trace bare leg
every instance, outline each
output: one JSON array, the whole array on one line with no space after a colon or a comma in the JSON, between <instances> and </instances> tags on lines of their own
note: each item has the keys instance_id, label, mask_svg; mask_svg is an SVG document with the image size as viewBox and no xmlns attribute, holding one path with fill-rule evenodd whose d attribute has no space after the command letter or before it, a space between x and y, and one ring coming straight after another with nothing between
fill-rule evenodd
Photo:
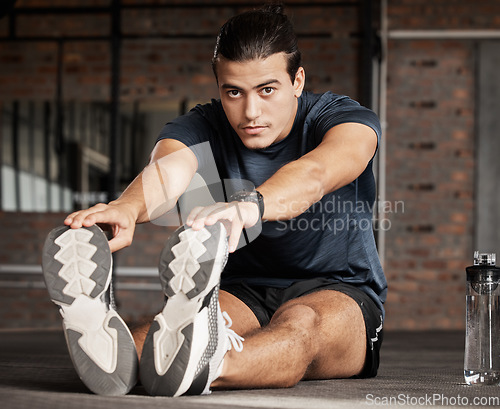
<instances>
[{"instance_id":1,"label":"bare leg","mask_svg":"<svg viewBox=\"0 0 500 409\"><path fill-rule=\"evenodd\" d=\"M221 290L219 293L219 300L222 311L226 311L231 318L236 317L231 328L239 335L243 336L261 327L257 319L250 309L240 300L231 294ZM139 359L142 353L143 345L153 319L152 317L149 321L139 324L131 329L132 334L134 339Z\"/></svg>"},{"instance_id":2,"label":"bare leg","mask_svg":"<svg viewBox=\"0 0 500 409\"><path fill-rule=\"evenodd\" d=\"M235 296L223 290L219 292L219 300L221 311L226 311L231 319L232 323L231 329L235 331L239 335L245 337L256 330L261 328L259 322L249 307Z\"/></svg>"},{"instance_id":3,"label":"bare leg","mask_svg":"<svg viewBox=\"0 0 500 409\"><path fill-rule=\"evenodd\" d=\"M212 387L223 388L291 387L302 379L326 379L354 376L362 370L366 353L366 337L364 320L360 308L354 300L342 293L329 290L324 290L289 301L278 309L268 326L259 330L254 330L245 337L243 352L231 350L225 356L222 375L212 383ZM231 317L236 326L240 319L238 311L233 310Z\"/></svg>"},{"instance_id":4,"label":"bare leg","mask_svg":"<svg viewBox=\"0 0 500 409\"><path fill-rule=\"evenodd\" d=\"M130 328L133 336L137 352L139 359L140 359L142 352L143 346L153 318L149 320L144 320L144 322L138 324Z\"/></svg>"}]
</instances>

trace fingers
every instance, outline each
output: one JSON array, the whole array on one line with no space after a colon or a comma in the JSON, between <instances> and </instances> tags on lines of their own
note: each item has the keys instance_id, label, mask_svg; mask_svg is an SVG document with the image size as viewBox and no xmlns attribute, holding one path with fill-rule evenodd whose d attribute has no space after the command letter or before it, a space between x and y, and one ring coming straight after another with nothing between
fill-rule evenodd
<instances>
[{"instance_id":1,"label":"fingers","mask_svg":"<svg viewBox=\"0 0 500 409\"><path fill-rule=\"evenodd\" d=\"M218 220L224 219L232 222L234 217L235 212L230 209L228 203L217 203L211 206L201 207L195 207L190 213L186 220L186 224L195 230L200 230L206 225L211 225L215 224Z\"/></svg>"},{"instance_id":2,"label":"fingers","mask_svg":"<svg viewBox=\"0 0 500 409\"><path fill-rule=\"evenodd\" d=\"M195 230L200 230L206 225L211 225L215 224L218 220L227 220L232 222L237 212L234 211L233 205L226 203L217 203L211 206L203 207L197 207L192 210L189 215L186 221L186 224L191 227Z\"/></svg>"},{"instance_id":3,"label":"fingers","mask_svg":"<svg viewBox=\"0 0 500 409\"><path fill-rule=\"evenodd\" d=\"M235 221L234 219L231 225L230 232L230 233L228 241L228 248L230 253L234 252L236 249L238 245L243 228L243 223L242 223L240 218L238 217Z\"/></svg>"},{"instance_id":4,"label":"fingers","mask_svg":"<svg viewBox=\"0 0 500 409\"><path fill-rule=\"evenodd\" d=\"M234 203L217 203L213 205L205 207L197 207L193 209L186 220L186 224L195 230L199 230L208 225L212 225L219 221L223 222L228 232L229 236L228 242L229 252L234 252L237 248L242 231L245 226L245 218L240 209L240 203L232 202Z\"/></svg>"},{"instance_id":5,"label":"fingers","mask_svg":"<svg viewBox=\"0 0 500 409\"><path fill-rule=\"evenodd\" d=\"M213 206L206 207L196 207L192 209L186 220L186 224L195 230L199 230L204 227L205 223L205 219L211 210Z\"/></svg>"},{"instance_id":6,"label":"fingers","mask_svg":"<svg viewBox=\"0 0 500 409\"><path fill-rule=\"evenodd\" d=\"M105 205L101 203L90 208L72 213L66 217L63 224L75 229L83 227L89 227L95 224L101 224L109 226L112 231L112 237L109 242L109 246L112 252L116 251L125 247L129 246L132 242L135 229L135 220L131 214L127 211L125 207Z\"/></svg>"},{"instance_id":7,"label":"fingers","mask_svg":"<svg viewBox=\"0 0 500 409\"><path fill-rule=\"evenodd\" d=\"M111 252L114 252L121 249L129 246L132 242L134 230L132 229L122 229L108 242Z\"/></svg>"},{"instance_id":8,"label":"fingers","mask_svg":"<svg viewBox=\"0 0 500 409\"><path fill-rule=\"evenodd\" d=\"M96 213L104 211L107 207L107 205L100 203L88 209L78 211L72 213L65 218L64 224L74 229L83 227L81 226L89 227L99 222L106 222L102 220L96 220Z\"/></svg>"}]
</instances>

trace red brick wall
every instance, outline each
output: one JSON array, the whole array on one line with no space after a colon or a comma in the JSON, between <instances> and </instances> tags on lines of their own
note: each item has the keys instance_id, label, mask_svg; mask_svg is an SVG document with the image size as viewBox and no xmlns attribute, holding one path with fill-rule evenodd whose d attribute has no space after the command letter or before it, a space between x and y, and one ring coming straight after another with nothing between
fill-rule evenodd
<instances>
[{"instance_id":1,"label":"red brick wall","mask_svg":"<svg viewBox=\"0 0 500 409\"><path fill-rule=\"evenodd\" d=\"M173 100L207 100L217 95L210 62L218 29L231 16L243 8L219 7L151 9L125 9L122 14L122 32L124 36L134 36L139 38L124 38L122 45L121 100L126 101L150 99ZM308 73L306 89L320 91L329 89L356 97L357 47L358 41L354 35L358 30L357 7L301 7L289 7L289 13L302 37L300 44L304 57L304 64ZM0 85L2 89L0 99L7 100L12 98L55 99L58 49L55 41L33 42L0 41ZM67 100L105 100L109 98L110 67L109 41L90 41L65 41L62 46L63 76L63 98ZM40 37L51 38L78 36L101 37L110 34L110 16L105 13L92 14L82 13L74 15L18 15L15 35L24 39ZM55 5L53 2L24 0L17 3L18 7ZM0 35L7 37L9 20L5 18L0 21ZM206 36L207 38L186 38L186 36ZM80 5L89 6L88 2L80 1ZM104 1L96 5L108 5ZM164 38L140 38L155 36Z\"/></svg>"},{"instance_id":2,"label":"red brick wall","mask_svg":"<svg viewBox=\"0 0 500 409\"><path fill-rule=\"evenodd\" d=\"M472 263L473 243L475 147L475 42L467 39L453 40L390 40L388 47L388 111L386 136L387 146L387 201L404 201L404 212L391 214L392 228L387 232L386 273L389 283L386 328L426 329L431 328L464 328L465 267ZM494 0L474 2L459 0L434 1L428 0L389 0L388 14L390 30L500 30L500 3Z\"/></svg>"},{"instance_id":3,"label":"red brick wall","mask_svg":"<svg viewBox=\"0 0 500 409\"><path fill-rule=\"evenodd\" d=\"M385 136L387 143L387 200L392 203L403 201L405 210L389 214L392 226L387 233L386 271L389 282L386 328L462 328L464 320L464 267L470 263L473 249L474 186L475 66L474 42L467 40L391 40L389 44L388 125ZM178 38L123 40L121 100L206 100L216 94L209 62L213 46L213 38L186 39ZM357 98L358 40L351 34L357 31L356 8L310 7L290 7L298 33L329 33L330 37L313 38L304 36L300 40L307 76L307 88L316 91L330 90ZM391 30L500 29L500 3L496 0L469 1L461 0L389 0L389 26ZM0 100L21 99L54 99L58 49L55 42L18 42L0 41ZM108 43L103 41L65 42L63 49L63 99L108 100L110 57ZM239 8L226 7L216 10L208 8L159 11L129 10L123 14L123 31L130 35L149 33L163 35L216 33L217 27ZM62 220L63 214L0 214L0 264L39 264L41 244L47 232ZM0 326L59 326L56 308L50 304L43 288L0 288ZM64 16L56 19L43 19L25 15L16 30L19 36L47 36L92 34L103 35L109 31L109 18L81 15L76 18ZM117 265L155 267L162 242L169 233L158 226L139 226L133 246L117 255ZM123 315L132 320L156 312L162 302L159 292L120 290L118 296ZM19 0L17 6L79 5L84 3L76 0L55 2ZM8 36L8 22L5 18L0 21L0 37ZM109 1L94 1L91 5L108 5ZM0 279L12 282L20 278L7 276ZM140 283L151 284L154 280L145 279Z\"/></svg>"},{"instance_id":4,"label":"red brick wall","mask_svg":"<svg viewBox=\"0 0 500 409\"><path fill-rule=\"evenodd\" d=\"M461 328L464 320L464 267L470 264L472 258L474 169L474 60L472 43L468 42L426 41L391 41L389 58L388 127L386 135L387 147L387 193L390 200L404 201L404 211L390 215L393 228L387 232L386 272L390 287L387 305L388 327L403 326L410 328Z\"/></svg>"},{"instance_id":5,"label":"red brick wall","mask_svg":"<svg viewBox=\"0 0 500 409\"><path fill-rule=\"evenodd\" d=\"M498 1L494 0L481 0L477 1L459 0L443 0L439 1L425 0L388 0L388 15L390 19L390 29L397 30L409 30L413 29L424 30L451 29L455 30L460 29L498 29L500 26L500 5Z\"/></svg>"}]
</instances>

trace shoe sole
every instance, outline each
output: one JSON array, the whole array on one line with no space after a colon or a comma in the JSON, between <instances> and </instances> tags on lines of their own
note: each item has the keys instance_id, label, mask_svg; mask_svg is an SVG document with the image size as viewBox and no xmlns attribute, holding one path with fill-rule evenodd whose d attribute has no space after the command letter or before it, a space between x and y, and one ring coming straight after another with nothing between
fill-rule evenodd
<instances>
[{"instance_id":1,"label":"shoe sole","mask_svg":"<svg viewBox=\"0 0 500 409\"><path fill-rule=\"evenodd\" d=\"M226 263L228 254L227 249L226 230L220 222L196 232L189 228L181 227L169 239L161 255L159 268L162 285L167 298L164 308L155 318L146 337L140 362L140 376L142 384L150 395L178 396L184 394L201 394L206 388L209 375L209 361L217 346L217 317L212 316L218 305L218 290L220 274Z\"/></svg>"},{"instance_id":2,"label":"shoe sole","mask_svg":"<svg viewBox=\"0 0 500 409\"><path fill-rule=\"evenodd\" d=\"M59 307L63 320L63 327L69 352L76 371L83 382L92 392L101 395L123 395L130 391L137 381L138 367L138 360L134 342L128 327L117 313L104 299L111 281L112 260L107 238L98 226L84 227L75 230L65 226L56 228L49 233L43 247L42 264L44 278L51 300Z\"/></svg>"}]
</instances>

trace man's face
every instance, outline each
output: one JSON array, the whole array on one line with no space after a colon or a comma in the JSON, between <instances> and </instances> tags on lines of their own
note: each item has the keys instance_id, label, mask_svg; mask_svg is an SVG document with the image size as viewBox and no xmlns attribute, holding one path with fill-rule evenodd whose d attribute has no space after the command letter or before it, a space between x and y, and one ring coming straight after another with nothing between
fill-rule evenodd
<instances>
[{"instance_id":1,"label":"man's face","mask_svg":"<svg viewBox=\"0 0 500 409\"><path fill-rule=\"evenodd\" d=\"M293 125L297 109L297 98L301 95L305 79L304 69L299 67L293 85L287 70L287 63L284 53L276 53L267 58L240 62L234 62L221 58L217 64L217 73L219 90L222 104L227 117L231 125L247 148L252 149L262 149L285 138L289 133Z\"/></svg>"}]
</instances>

